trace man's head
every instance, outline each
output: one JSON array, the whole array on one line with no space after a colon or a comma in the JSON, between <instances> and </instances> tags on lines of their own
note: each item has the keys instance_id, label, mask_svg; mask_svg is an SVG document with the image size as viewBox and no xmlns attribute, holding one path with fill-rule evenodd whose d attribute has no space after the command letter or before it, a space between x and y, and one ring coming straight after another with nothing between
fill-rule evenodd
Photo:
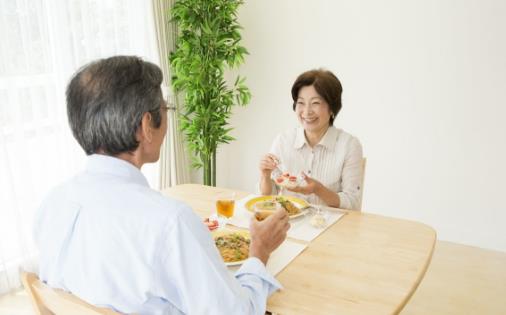
<instances>
[{"instance_id":1,"label":"man's head","mask_svg":"<svg viewBox=\"0 0 506 315\"><path fill-rule=\"evenodd\" d=\"M67 110L69 122L74 136L87 155L98 153L115 156L125 153L132 153L138 149L147 150L143 155L147 156L146 162L157 161L159 153L159 145L163 140L167 126L165 107L160 87L163 76L159 67L134 56L117 56L98 60L82 67L72 78L67 88ZM149 144L145 149L144 144Z\"/></svg>"}]
</instances>

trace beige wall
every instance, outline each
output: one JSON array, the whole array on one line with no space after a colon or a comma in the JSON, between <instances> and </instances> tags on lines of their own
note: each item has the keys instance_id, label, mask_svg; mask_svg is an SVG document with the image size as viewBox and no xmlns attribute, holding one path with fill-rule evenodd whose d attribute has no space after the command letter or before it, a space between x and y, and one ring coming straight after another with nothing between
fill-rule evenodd
<instances>
[{"instance_id":1,"label":"beige wall","mask_svg":"<svg viewBox=\"0 0 506 315\"><path fill-rule=\"evenodd\" d=\"M436 229L440 239L506 251L506 122L506 1L472 1L371 1L285 1L250 0L241 9L239 17L243 28L244 43L251 53L240 72L245 76L253 94L251 105L236 109L232 122L237 141L222 147L219 153L219 168L218 185L253 191L258 177L258 160L269 148L276 133L297 124L291 108L290 88L295 77L304 70L316 67L329 68L340 78L344 86L343 109L335 124L360 138L368 160L364 200L364 211L425 222Z\"/></svg>"}]
</instances>

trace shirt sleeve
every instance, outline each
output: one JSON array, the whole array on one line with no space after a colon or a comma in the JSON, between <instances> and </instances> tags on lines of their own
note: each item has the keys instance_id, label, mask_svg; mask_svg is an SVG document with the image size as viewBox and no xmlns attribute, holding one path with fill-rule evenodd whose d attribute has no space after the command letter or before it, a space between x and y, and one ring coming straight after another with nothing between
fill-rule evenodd
<instances>
[{"instance_id":1,"label":"shirt sleeve","mask_svg":"<svg viewBox=\"0 0 506 315\"><path fill-rule=\"evenodd\" d=\"M208 230L196 215L189 209L180 214L177 221L168 234L167 247L160 249L166 253L161 258L159 277L157 281L165 299L177 307L182 313L195 314L265 314L267 297L282 286L269 274L262 262L255 258L249 258L236 273L235 276L230 273L222 260L220 255Z\"/></svg>"},{"instance_id":2,"label":"shirt sleeve","mask_svg":"<svg viewBox=\"0 0 506 315\"><path fill-rule=\"evenodd\" d=\"M362 147L359 141L353 137L348 143L342 173L342 191L337 193L340 199L340 208L347 209L360 210L361 204L362 191L363 167L362 168L363 158Z\"/></svg>"}]
</instances>

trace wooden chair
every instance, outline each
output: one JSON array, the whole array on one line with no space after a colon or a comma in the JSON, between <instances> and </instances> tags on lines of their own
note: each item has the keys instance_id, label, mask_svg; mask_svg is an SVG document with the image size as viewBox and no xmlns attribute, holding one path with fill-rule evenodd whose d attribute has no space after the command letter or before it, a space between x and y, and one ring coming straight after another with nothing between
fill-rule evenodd
<instances>
[{"instance_id":1,"label":"wooden chair","mask_svg":"<svg viewBox=\"0 0 506 315\"><path fill-rule=\"evenodd\" d=\"M362 201L364 188L365 174L367 158L366 160L365 156L362 160L362 168L363 174L360 187L361 188L360 192L359 205L358 210L361 211L362 209Z\"/></svg>"},{"instance_id":2,"label":"wooden chair","mask_svg":"<svg viewBox=\"0 0 506 315\"><path fill-rule=\"evenodd\" d=\"M26 272L21 272L21 279L25 289L30 297L36 315L111 315L119 315L121 314L106 308L99 308L85 302L74 295L59 289L53 289L48 286L38 279L37 274Z\"/></svg>"}]
</instances>

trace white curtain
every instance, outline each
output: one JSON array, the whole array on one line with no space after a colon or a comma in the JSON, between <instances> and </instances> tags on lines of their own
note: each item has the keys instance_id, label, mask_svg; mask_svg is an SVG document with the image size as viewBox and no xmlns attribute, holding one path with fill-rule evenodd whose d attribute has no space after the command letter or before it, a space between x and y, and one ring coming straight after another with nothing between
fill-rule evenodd
<instances>
[{"instance_id":1,"label":"white curtain","mask_svg":"<svg viewBox=\"0 0 506 315\"><path fill-rule=\"evenodd\" d=\"M146 60L159 64L152 5L150 1L120 0L82 0L78 1L60 0L0 0L0 294L19 287L18 268L27 264L36 254L31 235L31 224L34 212L49 189L81 169L84 165L85 155L72 137L67 122L65 104L65 87L72 73L81 66L94 59L120 54L141 56ZM158 166L154 165L143 170L152 186L158 187Z\"/></svg>"},{"instance_id":2,"label":"white curtain","mask_svg":"<svg viewBox=\"0 0 506 315\"><path fill-rule=\"evenodd\" d=\"M177 30L174 24L169 22L169 12L175 1L176 0L152 0L157 33L158 48L160 57L160 65L164 74L164 90L168 103L171 108L168 114L168 127L167 136L161 149L160 162L160 188L162 189L176 185L190 182L189 166L187 153L185 149L183 135L179 131L179 125L177 117L181 103L181 97L174 94L170 86L171 74L169 63L169 53L175 49L175 43L177 36Z\"/></svg>"}]
</instances>

